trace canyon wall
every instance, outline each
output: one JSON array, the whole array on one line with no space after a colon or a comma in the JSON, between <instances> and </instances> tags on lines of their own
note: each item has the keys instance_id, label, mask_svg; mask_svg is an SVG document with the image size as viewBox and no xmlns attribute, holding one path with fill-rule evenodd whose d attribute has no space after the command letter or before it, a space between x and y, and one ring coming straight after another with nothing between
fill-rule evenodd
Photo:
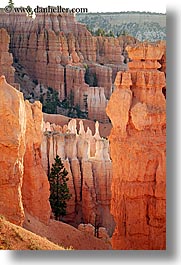
<instances>
[{"instance_id":1,"label":"canyon wall","mask_svg":"<svg viewBox=\"0 0 181 265\"><path fill-rule=\"evenodd\" d=\"M40 103L31 104L23 99L23 94L7 83L4 76L0 76L0 94L1 98L0 105L1 129L0 134L0 145L1 149L0 158L0 190L1 194L0 205L0 214L4 215L8 220L19 225L23 224L25 212L28 212L32 214L37 218L45 223L49 221L50 216L49 193L49 183L45 172L41 164L41 158L40 147L41 141L43 116Z\"/></svg>"},{"instance_id":2,"label":"canyon wall","mask_svg":"<svg viewBox=\"0 0 181 265\"><path fill-rule=\"evenodd\" d=\"M59 99L62 100L70 96L70 92L74 94L74 105L78 104L83 112L85 109L85 96L94 98L89 101L88 116L101 122L108 122L109 120L104 109L101 113L97 113L93 105L96 100L96 106L101 107L106 104L106 100L109 99L113 89L113 84L116 73L116 71L126 69L126 64L123 63L124 59L123 52L125 41L125 37L121 39L110 37L92 36L83 24L77 22L73 14L45 14L37 14L35 20L22 13L17 15L13 13L7 14L1 11L0 18L0 28L5 28L8 32L11 38L10 49L13 54L16 64L20 67L24 67L32 81L41 84L46 87L50 87L58 91ZM100 101L100 97L95 97L92 93L92 87L98 87L97 92L100 88L102 94L105 99L103 105ZM85 79L86 69L90 69L89 74L91 79L95 78L95 82L85 83ZM26 86L21 89L26 91ZM133 38L133 42L137 41Z\"/></svg>"},{"instance_id":3,"label":"canyon wall","mask_svg":"<svg viewBox=\"0 0 181 265\"><path fill-rule=\"evenodd\" d=\"M43 166L47 173L47 175L50 170L56 154L60 156L66 169L67 169L69 178L68 185L70 192L72 196L67 205L67 214L64 220L67 222L76 226L82 223L90 223L95 226L98 227L102 226L106 228L109 234L112 235L114 228L114 221L112 216L110 213L111 189L112 171L112 163L109 156L109 145L108 140L100 137L99 132L99 125L97 121L96 125L94 136L88 127L86 133L82 121L79 122L79 132L77 129L77 124L76 119L72 119L68 124L62 127L48 122L44 123L44 136L41 148Z\"/></svg>"},{"instance_id":4,"label":"canyon wall","mask_svg":"<svg viewBox=\"0 0 181 265\"><path fill-rule=\"evenodd\" d=\"M158 61L163 57L164 51L163 45L160 43L153 44L143 43L138 45L128 46L127 49L131 61L129 64L129 71L123 72L118 72L115 82L116 88L111 97L107 107L107 113L111 120L113 127L109 138L110 142L110 149L113 166L111 210L116 223L116 227L112 239L112 243L113 249L155 249L160 250L166 248L166 103L162 88L166 86L164 72L156 70L161 66Z\"/></svg>"},{"instance_id":5,"label":"canyon wall","mask_svg":"<svg viewBox=\"0 0 181 265\"><path fill-rule=\"evenodd\" d=\"M81 223L90 223L97 227L105 227L111 236L115 228L114 221L110 211L111 192L112 168L112 163L109 156L109 145L108 140L100 137L99 130L99 122L95 123L95 135L88 127L86 133L81 119L79 122L79 129L78 131L75 118L62 127L48 122L43 124L43 115L40 102L36 102L32 104L23 100L23 94L8 84L3 75L0 79L0 91L1 95L0 112L2 123L2 128L0 136L1 153L0 158L1 169L0 180L0 189L1 193L0 208L0 213L12 222L20 225L24 222L24 217L27 213L37 218L41 221L47 224L50 219L51 210L49 202L49 185L47 176L57 153L61 157L68 174L69 179L68 184L72 196L67 207L67 214L64 221L77 226Z\"/></svg>"},{"instance_id":6,"label":"canyon wall","mask_svg":"<svg viewBox=\"0 0 181 265\"><path fill-rule=\"evenodd\" d=\"M23 95L13 87L7 84L4 75L0 79L0 113L2 124L0 135L1 152L0 157L1 170L0 177L0 213L14 223L21 225L27 212L47 224L50 216L48 173L57 153L61 157L65 166L69 173L69 187L72 197L68 204L66 221L74 225L82 223L91 223L96 226L102 226L106 228L111 236L114 229L114 219L116 226L112 239L113 249L165 249L166 245L166 113L165 91L166 87L165 77L166 71L166 48L163 42L152 44L144 43L128 46L126 51L130 59L128 71L123 64L122 49L124 45L120 39L101 37L94 37L86 30L85 26L76 22L74 17L70 15L58 16L53 14L43 17L40 13L35 20L22 14L16 15L0 14L0 27L6 28L10 35L4 29L0 29L0 74L7 75L8 81L12 84L14 80L11 55L8 48L9 42L11 37L10 47L15 59L21 65L26 68L31 79L48 87L52 87L58 91L60 99L65 99L73 90L74 96L74 104L78 104L82 110L86 109L84 97L87 96L87 103L88 115L91 120L98 120L105 123L111 120L113 127L109 138L111 145L110 151L111 161L109 155L109 145L107 140L100 137L99 132L99 124L96 122L95 135L89 128L85 129L81 120L77 131L76 120L71 120L69 124L61 127L54 124L45 123L43 128L43 116L40 103L36 102L32 104L23 100ZM85 76L87 67L97 79L93 80L95 84L91 86L85 83ZM114 93L112 82L116 75ZM108 117L105 112L106 105Z\"/></svg>"},{"instance_id":7,"label":"canyon wall","mask_svg":"<svg viewBox=\"0 0 181 265\"><path fill-rule=\"evenodd\" d=\"M24 102L23 95L14 88L6 83L5 77L1 75L0 80L0 117L1 121L0 140L0 183L0 192L1 196L0 201L0 213L6 217L12 222L16 224L21 225L24 219L24 211L22 201L22 196L21 191L23 179L23 161L25 150L25 138L26 126L25 107Z\"/></svg>"},{"instance_id":8,"label":"canyon wall","mask_svg":"<svg viewBox=\"0 0 181 265\"><path fill-rule=\"evenodd\" d=\"M24 214L28 213L38 218L45 223L49 222L50 212L50 206L48 201L49 195L49 184L47 180L47 175L42 165L42 158L46 155L45 170L47 165L51 166L56 153L60 154L64 159L64 163L69 173L69 186L72 194L72 198L68 205L68 210L67 221L71 222L75 220L74 224L78 225L81 221L86 223L90 222L94 225L102 225L106 227L111 235L114 229L114 222L110 212L110 198L111 200L110 186L112 173L111 162L108 153L108 142L99 136L98 123L96 129L93 137L91 130L87 128L86 134L81 120L79 126L80 136L75 127L72 134L72 126L69 130L65 125L65 133L64 137L59 130L59 138L54 131L47 143L47 135L42 136L42 127L43 115L40 103L36 102L32 104L27 101L23 101L22 93L20 93L12 87L8 90L21 97L21 101L13 111L14 115L18 114L20 106L23 106L24 111L21 110L22 117L17 116L16 118L20 124L20 118L24 119L25 123L21 122L24 129L23 133L18 127L18 133L23 136L24 150L20 141L18 144L17 149L18 163L19 171L16 177L16 185L12 183L17 193L13 191L10 197L5 192L1 203L2 207L2 213L12 221L17 223L22 224L24 218ZM66 65L66 77L68 81L67 91L71 92L71 87L75 87L77 92L74 98L82 107L84 106L83 97L84 93L87 92L88 98L88 108L90 111L89 115L94 119L103 117L106 122L105 108L107 101L104 95L104 88L96 87L88 90L89 86L85 84L84 88L78 85L84 82L84 77L85 69L76 66L74 69L72 65ZM1 38L0 55L1 55L0 68L6 76L12 70L9 81L14 85L14 69L12 66L12 56L9 52L9 45L10 39L6 29L1 29L0 33ZM70 150L66 150L62 153L55 149L54 143L58 144L60 141L65 141ZM9 96L6 100L3 94L1 114L3 118L3 101L7 102L8 111L12 112L13 105L8 105ZM6 86L10 87L2 77L2 88L6 90ZM41 144L45 146L46 149L42 156L40 148ZM9 202L9 207L4 202L7 198ZM7 187L11 185L9 179L6 183ZM11 171L11 164L16 163L9 161L9 167ZM4 153L1 163L6 159ZM12 201L15 201L13 211L12 208ZM9 134L8 141L13 142ZM74 152L72 157L72 146L74 146ZM30 64L25 59L24 64ZM14 122L10 128L13 131ZM100 150L96 152L96 145ZM91 110L91 104L95 106ZM104 150L105 155L100 154ZM18 217L14 216L17 211ZM26 54L27 50L21 52ZM54 130L58 130L58 125ZM18 150L23 150L21 154ZM56 148L62 148L61 146Z\"/></svg>"}]
</instances>

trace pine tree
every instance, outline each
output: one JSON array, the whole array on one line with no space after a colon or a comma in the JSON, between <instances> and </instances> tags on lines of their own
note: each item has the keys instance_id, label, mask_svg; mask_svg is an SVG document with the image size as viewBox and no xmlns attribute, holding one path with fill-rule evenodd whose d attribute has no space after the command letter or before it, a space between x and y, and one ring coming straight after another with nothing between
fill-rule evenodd
<instances>
[{"instance_id":1,"label":"pine tree","mask_svg":"<svg viewBox=\"0 0 181 265\"><path fill-rule=\"evenodd\" d=\"M110 30L108 34L109 37L115 37L113 32Z\"/></svg>"},{"instance_id":2,"label":"pine tree","mask_svg":"<svg viewBox=\"0 0 181 265\"><path fill-rule=\"evenodd\" d=\"M96 29L95 35L98 36L105 36L105 32L104 29L100 28L99 27L97 31Z\"/></svg>"},{"instance_id":3,"label":"pine tree","mask_svg":"<svg viewBox=\"0 0 181 265\"><path fill-rule=\"evenodd\" d=\"M49 87L47 92L45 101L43 105L43 112L45 112L51 114L57 114L57 108L59 104L58 92L54 90L50 87Z\"/></svg>"},{"instance_id":4,"label":"pine tree","mask_svg":"<svg viewBox=\"0 0 181 265\"><path fill-rule=\"evenodd\" d=\"M68 173L66 169L65 169L60 157L57 155L55 159L54 158L55 162L52 166L51 171L49 175L50 191L50 198L49 198L52 210L54 214L56 220L60 220L62 217L66 215L67 201L70 200L71 196L72 196L69 191L69 189L67 185L67 181L70 180L67 177Z\"/></svg>"}]
</instances>

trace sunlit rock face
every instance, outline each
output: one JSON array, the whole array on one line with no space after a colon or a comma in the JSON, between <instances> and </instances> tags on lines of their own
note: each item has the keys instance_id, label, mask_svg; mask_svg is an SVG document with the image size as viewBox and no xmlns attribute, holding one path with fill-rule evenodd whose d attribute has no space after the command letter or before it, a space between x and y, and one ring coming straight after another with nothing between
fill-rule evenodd
<instances>
[{"instance_id":1,"label":"sunlit rock face","mask_svg":"<svg viewBox=\"0 0 181 265\"><path fill-rule=\"evenodd\" d=\"M113 164L111 212L113 214L116 226L112 239L113 249L166 249L166 103L162 88L166 86L164 73L156 69L161 67L158 62L162 57L164 53L164 49L162 43L152 44L143 43L139 45L131 46L127 48L130 57L132 61L129 64L129 71L118 73L115 82L116 88L111 97L107 107L107 113L112 122L113 128L109 137L110 143L110 153Z\"/></svg>"},{"instance_id":2,"label":"sunlit rock face","mask_svg":"<svg viewBox=\"0 0 181 265\"><path fill-rule=\"evenodd\" d=\"M0 80L0 118L1 122L0 139L0 169L0 191L1 195L0 204L0 213L10 220L12 222L16 224L21 225L24 219L24 211L22 203L22 196L21 191L23 179L23 160L25 152L25 141L26 123L25 106L23 97L22 93L21 93L7 83L5 77L1 75Z\"/></svg>"},{"instance_id":3,"label":"sunlit rock face","mask_svg":"<svg viewBox=\"0 0 181 265\"><path fill-rule=\"evenodd\" d=\"M33 104L24 101L23 94L7 83L5 77L1 75L0 80L0 95L1 99L0 104L0 117L1 121L0 142L1 151L0 154L0 190L1 194L0 205L0 213L6 217L10 221L21 226L24 220L24 213L29 212L45 223L49 222L50 216L49 191L49 185L47 176L42 166L40 146L41 145L42 137L43 114L41 108L41 103L37 102Z\"/></svg>"},{"instance_id":4,"label":"sunlit rock face","mask_svg":"<svg viewBox=\"0 0 181 265\"><path fill-rule=\"evenodd\" d=\"M41 103L37 101L32 104L25 100L26 120L27 118L26 126L25 141L26 145L26 149L24 157L24 170L22 190L23 202L24 209L31 215L37 217L41 222L48 223L50 218L51 208L49 203L50 189L47 175L43 167L41 159L41 146L43 135L43 116Z\"/></svg>"}]
</instances>

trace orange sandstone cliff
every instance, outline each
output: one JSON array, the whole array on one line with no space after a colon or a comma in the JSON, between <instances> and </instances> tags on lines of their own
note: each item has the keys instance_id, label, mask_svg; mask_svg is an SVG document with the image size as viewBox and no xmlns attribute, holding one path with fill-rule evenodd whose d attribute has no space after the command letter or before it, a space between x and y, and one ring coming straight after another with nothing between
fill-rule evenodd
<instances>
[{"instance_id":1,"label":"orange sandstone cliff","mask_svg":"<svg viewBox=\"0 0 181 265\"><path fill-rule=\"evenodd\" d=\"M22 225L24 219L24 215L30 214L46 224L48 224L50 219L49 186L47 175L48 171L54 161L56 154L60 155L69 174L69 188L72 195L71 199L68 203L66 221L76 226L81 223L91 223L99 227L104 225L111 236L114 230L114 223L112 215L110 213L112 165L109 155L109 149L108 140L101 138L99 134L99 125L97 122L94 136L90 129L84 130L83 122L80 119L78 132L77 127L76 120L72 120L60 130L62 127L47 123L43 123L43 115L40 102L31 103L24 101L22 93L11 86L7 83L3 75L0 80L0 88L1 96L0 109L2 124L0 136L1 153L0 156L1 165L0 188L2 194L0 202L0 213L13 223ZM43 130L45 131L43 136Z\"/></svg>"},{"instance_id":2,"label":"orange sandstone cliff","mask_svg":"<svg viewBox=\"0 0 181 265\"><path fill-rule=\"evenodd\" d=\"M0 182L0 192L1 196L0 205L0 213L6 216L12 222L16 224L21 225L24 219L24 212L22 200L22 195L21 191L23 179L23 160L25 152L25 139L26 123L25 108L24 101L22 93L18 92L15 88L7 84L4 75L0 79L0 118L1 122L0 139Z\"/></svg>"},{"instance_id":3,"label":"orange sandstone cliff","mask_svg":"<svg viewBox=\"0 0 181 265\"><path fill-rule=\"evenodd\" d=\"M12 179L6 181L5 186L1 186L1 190L5 190L2 196L0 212L12 221L19 224L23 222L25 213L29 213L45 223L49 222L50 215L49 194L49 184L47 178L47 166L51 167L54 157L58 154L64 159L64 163L69 173L69 186L72 196L68 204L66 221L77 225L83 222L106 227L111 236L114 229L114 222L110 212L110 207L111 193L110 188L112 172L112 166L108 151L108 141L100 137L99 133L98 122L94 136L88 126L86 133L82 121L79 124L79 132L77 131L76 124L73 119L69 124L67 119L68 129L63 132L53 132L49 135L43 135L43 114L41 108L41 104L37 101L32 104L27 101L24 102L23 95L13 87L7 84L5 78L1 77L1 120L7 124L2 127L1 134L1 143L3 151L0 158L2 168L4 168L10 154L6 155L10 146L17 156L11 163L11 155L8 166L7 177L11 176L11 169L14 173L14 163L17 163L20 172ZM0 64L1 73L8 76L8 70L13 69L9 60L13 56L9 52L9 45L10 39L5 29L1 29L1 38L0 55L3 55ZM94 96L105 100L103 90L97 87ZM17 149L15 153L13 133L17 131L20 136L17 136ZM95 104L97 114L102 114L99 105ZM14 85L14 69L10 80ZM8 146L4 145L4 138L7 138L9 142ZM1 183L4 185L4 179L6 174L2 174ZM17 103L16 104L9 102L10 98ZM105 104L103 104L102 111L105 111ZM10 196L6 193L11 189ZM7 199L9 206L5 205ZM92 99L97 100L102 104L100 99ZM99 95L99 90L103 92ZM8 113L6 118L6 108ZM70 65L67 69L71 69Z\"/></svg>"},{"instance_id":4,"label":"orange sandstone cliff","mask_svg":"<svg viewBox=\"0 0 181 265\"><path fill-rule=\"evenodd\" d=\"M113 230L112 218L110 214L110 204L111 162L108 155L108 150L107 141L100 138L97 124L95 136L93 137L90 130L85 134L83 123L81 122L79 134L76 134L76 120L71 120L68 125L64 127L64 134L60 131L54 133L49 130L49 139L43 134L43 130L47 124L43 124L43 114L41 110L41 105L38 101L31 105L28 101L24 101L22 93L11 86L7 83L4 76L0 76L0 92L1 98L0 107L0 111L2 127L0 134L0 145L1 149L0 158L0 190L1 194L0 205L0 214L6 217L7 220L18 225L22 225L28 229L44 237L46 236L54 242L69 246L71 245L76 249L111 249L108 236L106 230L101 224L105 225L111 234ZM95 228L89 224L80 226L78 230L68 225L50 220L49 189L48 179L43 166L53 161L55 151L64 158L64 163L69 173L70 180L69 185L73 200L70 201L67 208L67 218L81 211L81 203L84 222L91 222L98 225L98 239L94 238ZM46 149L49 153L42 152L40 147L42 143ZM94 141L92 148L88 148L88 141ZM88 159L88 153L95 156L92 160ZM48 161L43 160L45 155L49 156ZM73 233L73 241L69 234ZM82 219L80 213L78 218ZM77 150L75 144L78 143ZM82 158L80 163L78 158ZM97 147L96 140L99 142ZM49 143L49 147L45 144Z\"/></svg>"},{"instance_id":5,"label":"orange sandstone cliff","mask_svg":"<svg viewBox=\"0 0 181 265\"><path fill-rule=\"evenodd\" d=\"M37 14L35 19L28 17L25 13L17 14L13 13L9 14L0 11L0 28L5 28L11 37L10 49L13 54L14 60L16 63L16 67L23 68L27 71L23 78L21 74L16 76L19 83L20 75L23 80L21 86L27 94L29 84L25 83L27 76L36 83L40 84L46 88L50 87L58 91L59 99L63 100L73 94L73 102L75 106L77 103L82 111L88 111L88 119L97 120L101 122L109 122L105 109L107 102L114 88L113 84L117 70L126 69L127 65L124 62L124 52L126 43L135 43L138 41L131 37L127 37L123 36L118 38L97 36L92 36L85 25L77 22L75 16L71 14ZM88 69L91 81L86 81L85 74ZM37 99L40 99L40 89L36 87ZM85 97L89 101L85 104Z\"/></svg>"},{"instance_id":6,"label":"orange sandstone cliff","mask_svg":"<svg viewBox=\"0 0 181 265\"><path fill-rule=\"evenodd\" d=\"M108 118L105 114L105 107L113 125L110 137L112 162L109 157L108 141L100 137L97 124L94 136L88 127L86 133L81 121L78 132L74 119L62 129L55 125L45 124L44 130L48 131L43 134L43 116L40 103L31 104L23 99L22 93L7 84L4 75L0 79L0 115L1 119L0 144L1 149L0 158L1 169L0 176L0 213L6 216L8 220L20 225L24 222L24 215L32 215L47 224L50 218L49 191L49 186L46 173L57 153L63 158L65 166L69 172L69 185L72 195L67 211L67 220L71 222L75 218L77 223L84 222L105 226L111 235L114 228L113 214L116 224L116 228L112 239L113 249L165 249L166 241L166 181L165 177L166 149L166 121L165 82L166 56L164 43L151 44L145 43L133 46L128 46L127 51L131 60L129 64L129 71L118 72L115 82L115 89L112 95L112 81L118 69L122 68L121 39L117 40L91 36L85 27L75 22L73 16L47 16L43 26L41 14L37 17L35 21L20 14L14 25L14 15L9 15L9 24L5 23L8 15L4 14L0 18L0 26L5 26L11 35L13 26L17 29L12 37L11 48L15 57L27 70L32 79L36 79L40 83L55 88L59 93L60 100L70 93L72 88L76 93L74 101L84 108L83 97L86 93L88 100L88 112L89 118L107 122ZM9 53L8 46L10 40L5 29L0 29L0 74L6 75L10 83L14 82L12 63L12 57ZM89 87L84 80L85 71L83 62L89 66L90 71L97 76L97 87ZM111 94L111 98L107 107L107 100ZM112 198L110 187L112 180Z\"/></svg>"},{"instance_id":7,"label":"orange sandstone cliff","mask_svg":"<svg viewBox=\"0 0 181 265\"><path fill-rule=\"evenodd\" d=\"M50 216L50 212L51 210L49 202L49 184L45 170L43 168L41 160L41 151L40 149L42 141L43 117L42 108L41 103L37 101L33 104L32 104L25 100L26 120L27 118L26 126L25 141L26 145L26 149L24 157L24 169L22 190L23 200L23 205L25 210L32 215L38 217L38 219L44 222L44 223L48 223Z\"/></svg>"},{"instance_id":8,"label":"orange sandstone cliff","mask_svg":"<svg viewBox=\"0 0 181 265\"><path fill-rule=\"evenodd\" d=\"M116 224L116 228L113 235L112 240L113 249L152 249L162 250L166 248L166 103L162 88L166 86L164 73L157 70L161 66L158 61L163 57L164 51L163 46L159 43L155 44L141 43L143 44L132 46L128 46L127 49L131 61L129 64L129 71L123 72L118 72L115 82L116 88L111 97L107 107L107 113L111 120L113 127L109 138L110 142L111 155L113 166L111 212L113 214Z\"/></svg>"},{"instance_id":9,"label":"orange sandstone cliff","mask_svg":"<svg viewBox=\"0 0 181 265\"><path fill-rule=\"evenodd\" d=\"M0 105L0 117L1 121L0 140L0 169L0 191L1 195L0 206L0 214L4 215L8 220L19 225L23 225L25 210L31 214L32 214L40 220L46 223L48 222L50 217L49 192L49 185L48 180L41 164L41 155L40 150L42 121L43 123L41 108L39 103L30 104L29 102L24 102L23 94L7 83L4 76L0 76L0 94L1 98Z\"/></svg>"}]
</instances>

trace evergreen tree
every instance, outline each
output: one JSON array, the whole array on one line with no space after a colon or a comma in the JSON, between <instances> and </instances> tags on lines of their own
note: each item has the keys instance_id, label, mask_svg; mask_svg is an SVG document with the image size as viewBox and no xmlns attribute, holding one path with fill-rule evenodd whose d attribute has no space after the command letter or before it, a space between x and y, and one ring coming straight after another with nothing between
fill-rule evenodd
<instances>
[{"instance_id":1,"label":"evergreen tree","mask_svg":"<svg viewBox=\"0 0 181 265\"><path fill-rule=\"evenodd\" d=\"M65 169L60 157L57 155L55 159L54 158L55 162L52 166L51 171L49 175L50 191L50 198L49 198L52 210L54 214L56 220L60 220L62 217L66 215L67 202L71 197L72 196L69 191L69 189L67 185L68 178L67 177L68 173L66 169Z\"/></svg>"},{"instance_id":2,"label":"evergreen tree","mask_svg":"<svg viewBox=\"0 0 181 265\"><path fill-rule=\"evenodd\" d=\"M57 114L57 108L59 105L58 92L54 90L50 87L49 87L46 95L46 99L43 105L43 112L45 112L51 114Z\"/></svg>"},{"instance_id":3,"label":"evergreen tree","mask_svg":"<svg viewBox=\"0 0 181 265\"><path fill-rule=\"evenodd\" d=\"M115 37L113 32L110 30L108 34L108 37Z\"/></svg>"},{"instance_id":4,"label":"evergreen tree","mask_svg":"<svg viewBox=\"0 0 181 265\"><path fill-rule=\"evenodd\" d=\"M99 27L97 31L96 29L95 35L98 36L105 36L105 32L104 29L100 28Z\"/></svg>"}]
</instances>

